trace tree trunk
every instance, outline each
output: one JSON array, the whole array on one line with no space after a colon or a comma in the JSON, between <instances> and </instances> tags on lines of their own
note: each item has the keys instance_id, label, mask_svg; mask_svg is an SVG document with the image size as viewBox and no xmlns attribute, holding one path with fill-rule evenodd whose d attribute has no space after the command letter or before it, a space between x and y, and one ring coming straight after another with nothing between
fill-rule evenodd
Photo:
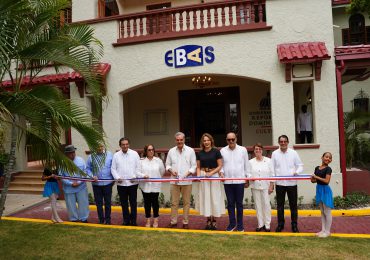
<instances>
[{"instance_id":1,"label":"tree trunk","mask_svg":"<svg viewBox=\"0 0 370 260\"><path fill-rule=\"evenodd\" d=\"M14 116L11 132L11 140L10 155L8 163L5 165L4 174L5 179L4 180L4 184L3 189L1 193L0 204L0 220L1 220L4 210L5 203L8 191L9 185L11 180L11 176L14 171L15 165L15 159L16 159L15 155L16 149L17 133L17 129L15 123L17 119L17 116Z\"/></svg>"}]
</instances>

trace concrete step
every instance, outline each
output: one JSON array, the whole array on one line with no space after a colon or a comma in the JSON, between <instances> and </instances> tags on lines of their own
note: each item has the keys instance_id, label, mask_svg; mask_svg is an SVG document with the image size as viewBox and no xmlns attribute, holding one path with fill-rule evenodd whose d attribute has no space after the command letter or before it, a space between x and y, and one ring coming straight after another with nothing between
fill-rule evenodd
<instances>
[{"instance_id":1,"label":"concrete step","mask_svg":"<svg viewBox=\"0 0 370 260\"><path fill-rule=\"evenodd\" d=\"M33 187L22 186L18 187L9 187L8 189L8 193L25 194L39 194L41 195L43 191L43 187ZM1 188L0 190L2 190Z\"/></svg>"},{"instance_id":2,"label":"concrete step","mask_svg":"<svg viewBox=\"0 0 370 260\"><path fill-rule=\"evenodd\" d=\"M42 170L26 170L22 172L15 175L13 180L10 184L8 189L9 193L24 194L42 194L45 182L41 180L42 174Z\"/></svg>"},{"instance_id":3,"label":"concrete step","mask_svg":"<svg viewBox=\"0 0 370 260\"><path fill-rule=\"evenodd\" d=\"M43 182L41 178L41 176L36 177L34 176L30 176L20 175L18 176L14 176L14 181L17 180L33 180Z\"/></svg>"},{"instance_id":4,"label":"concrete step","mask_svg":"<svg viewBox=\"0 0 370 260\"><path fill-rule=\"evenodd\" d=\"M44 183L26 182L11 182L9 186L10 187L44 187Z\"/></svg>"},{"instance_id":5,"label":"concrete step","mask_svg":"<svg viewBox=\"0 0 370 260\"><path fill-rule=\"evenodd\" d=\"M21 176L34 177L41 178L43 174L43 172L41 171L24 171L19 173L18 172L17 176Z\"/></svg>"}]
</instances>

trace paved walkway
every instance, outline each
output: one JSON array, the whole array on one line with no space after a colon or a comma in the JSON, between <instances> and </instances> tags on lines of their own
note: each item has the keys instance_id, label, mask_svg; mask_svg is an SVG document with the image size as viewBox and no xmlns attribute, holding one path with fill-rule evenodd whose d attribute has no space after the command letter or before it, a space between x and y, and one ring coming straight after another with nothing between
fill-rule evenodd
<instances>
[{"instance_id":1,"label":"paved walkway","mask_svg":"<svg viewBox=\"0 0 370 260\"><path fill-rule=\"evenodd\" d=\"M343 216L333 217L332 233L359 234L365 234L370 235L370 215L365 216ZM42 219L49 220L51 216L51 209L49 203L46 203L30 208L12 215L14 217L34 219ZM315 233L321 230L321 217L305 216L300 216L298 226L301 233ZM189 225L190 229L203 230L206 222L206 218L198 215L190 215ZM254 232L257 225L257 221L255 216L244 216L244 227L246 232ZM112 225L120 225L122 222L122 214L116 209L112 211ZM58 201L58 212L63 220L68 220L64 201ZM159 220L159 227L166 227L170 221L170 217L168 213L161 213ZM217 221L218 230L225 230L228 223L228 216L223 216ZM145 223L145 217L140 208L137 221L138 226L144 227ZM89 219L89 223L98 223L98 218L95 210L91 210ZM291 232L290 222L290 218L286 217L286 224L284 232ZM271 230L275 229L278 221L274 215L272 218ZM180 215L179 219L179 223L181 223L182 218ZM178 228L182 228L182 225L178 224ZM168 210L162 210L162 212L168 212Z\"/></svg>"},{"instance_id":2,"label":"paved walkway","mask_svg":"<svg viewBox=\"0 0 370 260\"><path fill-rule=\"evenodd\" d=\"M40 195L24 194L7 194L7 196L5 204L5 209L3 215L5 216L9 216L15 213L39 204L48 201L48 198L44 198Z\"/></svg>"}]
</instances>

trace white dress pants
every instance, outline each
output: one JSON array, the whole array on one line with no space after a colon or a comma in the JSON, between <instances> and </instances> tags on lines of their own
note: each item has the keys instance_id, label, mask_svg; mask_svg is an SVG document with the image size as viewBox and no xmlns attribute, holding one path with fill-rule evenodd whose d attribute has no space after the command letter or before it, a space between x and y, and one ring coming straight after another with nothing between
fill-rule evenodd
<instances>
[{"instance_id":1,"label":"white dress pants","mask_svg":"<svg viewBox=\"0 0 370 260\"><path fill-rule=\"evenodd\" d=\"M271 209L270 198L268 193L268 189L256 189L252 188L252 193L254 200L256 211L257 218L258 222L258 228L265 226L266 229L270 229L271 217Z\"/></svg>"}]
</instances>

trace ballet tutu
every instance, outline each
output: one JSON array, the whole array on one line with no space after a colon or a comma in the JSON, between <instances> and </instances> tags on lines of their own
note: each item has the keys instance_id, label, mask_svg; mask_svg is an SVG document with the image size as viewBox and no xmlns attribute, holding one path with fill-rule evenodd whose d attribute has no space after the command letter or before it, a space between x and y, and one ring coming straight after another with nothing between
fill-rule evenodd
<instances>
[{"instance_id":1,"label":"ballet tutu","mask_svg":"<svg viewBox=\"0 0 370 260\"><path fill-rule=\"evenodd\" d=\"M325 185L317 184L316 189L316 203L318 206L320 202L321 202L328 207L333 208L334 208L333 196L332 191L329 185Z\"/></svg>"},{"instance_id":2,"label":"ballet tutu","mask_svg":"<svg viewBox=\"0 0 370 260\"><path fill-rule=\"evenodd\" d=\"M45 184L43 193L43 197L48 197L52 194L54 193L58 194L60 193L59 189L58 182L48 182L48 180Z\"/></svg>"}]
</instances>

